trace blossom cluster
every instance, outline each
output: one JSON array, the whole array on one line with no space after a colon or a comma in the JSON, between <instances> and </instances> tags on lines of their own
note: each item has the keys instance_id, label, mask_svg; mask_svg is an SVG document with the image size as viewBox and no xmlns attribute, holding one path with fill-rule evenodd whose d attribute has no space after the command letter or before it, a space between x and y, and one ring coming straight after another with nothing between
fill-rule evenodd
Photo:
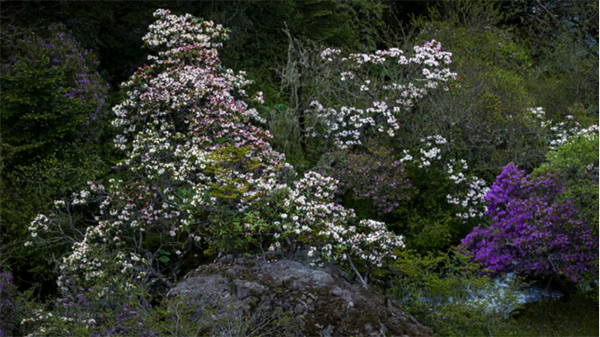
<instances>
[{"instance_id":1,"label":"blossom cluster","mask_svg":"<svg viewBox=\"0 0 600 337\"><path fill-rule=\"evenodd\" d=\"M404 247L403 238L387 230L384 223L371 220L358 220L353 210L345 208L341 205L335 202L334 196L340 183L336 179L323 176L316 172L311 171L306 173L304 177L294 183L283 203L283 207L288 212L280 214L281 237L278 241L285 242L290 239L294 242L302 242L310 246L309 257L319 264L325 261L348 261L353 258L370 265L381 266L384 258L394 258L394 250ZM276 242L275 246L282 246Z\"/></svg>"},{"instance_id":2,"label":"blossom cluster","mask_svg":"<svg viewBox=\"0 0 600 337\"><path fill-rule=\"evenodd\" d=\"M586 274L597 275L598 238L585 220L579 220L575 200L568 199L563 201L559 199L564 187L560 180L551 174L534 178L527 175L514 164L509 163L498 177L485 198L489 206L487 214L492 218L492 224L488 227L478 226L462 242L462 248L469 253L486 268L496 272L516 272L543 276L562 275L576 281L581 280Z\"/></svg>"},{"instance_id":3,"label":"blossom cluster","mask_svg":"<svg viewBox=\"0 0 600 337\"><path fill-rule=\"evenodd\" d=\"M566 116L567 121L561 122L555 122L547 117L543 108L542 107L528 108L529 116L543 128L549 131L549 149L554 150L560 146L567 143L572 139L581 136L587 139L598 135L599 131L599 125L592 125L588 127L584 127L570 115Z\"/></svg>"},{"instance_id":4,"label":"blossom cluster","mask_svg":"<svg viewBox=\"0 0 600 337\"><path fill-rule=\"evenodd\" d=\"M464 159L457 161L451 158L447 166L447 171L449 179L457 186L457 190L467 191L456 195L447 194L447 199L448 203L460 206L465 212L455 214L456 216L465 220L473 218L481 218L487 210L487 207L484 198L490 189L484 180L473 175L467 176L463 173L468 171L468 165Z\"/></svg>"},{"instance_id":5,"label":"blossom cluster","mask_svg":"<svg viewBox=\"0 0 600 337\"><path fill-rule=\"evenodd\" d=\"M338 65L343 92L353 104L336 107L324 107L320 101L313 101L309 106L309 112L315 115L323 126L326 133L330 135L338 148L343 149L359 144L367 131L371 130L393 137L399 132L402 113L409 111L432 90L442 87L447 90L446 83L458 76L447 67L451 62L451 53L442 51L440 42L430 41L421 46L414 46L414 53L409 55L397 48L377 51L371 54L356 53L343 56L341 51L336 49L326 49L320 55L326 62Z\"/></svg>"},{"instance_id":6,"label":"blossom cluster","mask_svg":"<svg viewBox=\"0 0 600 337\"><path fill-rule=\"evenodd\" d=\"M487 207L483 197L488 193L489 189L486 181L472 174L468 173L469 167L465 159L448 159L443 156L443 146L448 143L447 139L439 135L434 135L421 138L419 152L412 156L409 150L404 150L404 157L400 160L412 162L417 165L419 169L427 169L435 163L443 165L442 169L444 174L454 185L453 192L446 197L449 204L458 206L462 211L455 214L456 216L464 221L475 218L481 218L487 210Z\"/></svg>"}]
</instances>

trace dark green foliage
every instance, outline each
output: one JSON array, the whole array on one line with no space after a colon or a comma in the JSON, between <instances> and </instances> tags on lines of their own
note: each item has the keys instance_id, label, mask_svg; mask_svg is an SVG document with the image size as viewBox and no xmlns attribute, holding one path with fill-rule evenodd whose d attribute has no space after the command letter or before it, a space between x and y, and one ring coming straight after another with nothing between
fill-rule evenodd
<instances>
[{"instance_id":1,"label":"dark green foliage","mask_svg":"<svg viewBox=\"0 0 600 337\"><path fill-rule=\"evenodd\" d=\"M147 51L141 49L142 43L141 37L146 33L148 24L153 20L152 14L155 9L160 7L175 8L185 7L185 3L164 1L126 2L111 2L89 1L82 2L58 1L26 1L3 3L3 20L2 25L13 25L21 27L44 27L57 22L63 22L68 29L72 30L75 38L82 43L84 47L96 53L102 65L100 71L103 77L108 80L115 89L132 74L136 67L144 63Z\"/></svg>"},{"instance_id":2,"label":"dark green foliage","mask_svg":"<svg viewBox=\"0 0 600 337\"><path fill-rule=\"evenodd\" d=\"M34 158L81 139L95 140L94 127L107 113L105 104L107 88L96 70L98 63L94 55L83 49L75 39L67 32L65 26L56 24L51 26L39 35L33 32L13 28L2 32L3 63L1 72L0 93L3 97L1 105L2 113L0 120L3 126L1 149L3 153L3 164L12 167L17 163L24 164Z\"/></svg>"},{"instance_id":3,"label":"dark green foliage","mask_svg":"<svg viewBox=\"0 0 600 337\"><path fill-rule=\"evenodd\" d=\"M504 324L493 329L489 333L494 336L512 336L519 337L523 336L542 337L587 336L594 336L598 334L599 315L598 300L597 296L598 289L591 290L596 294L596 298L592 299L582 294L576 295L566 301L562 299L549 302L533 303L528 305L517 313L514 318Z\"/></svg>"},{"instance_id":4,"label":"dark green foliage","mask_svg":"<svg viewBox=\"0 0 600 337\"><path fill-rule=\"evenodd\" d=\"M587 47L567 33L563 33L553 36L543 55L539 55L539 60L526 80L527 88L534 96L539 104L547 108L548 115L554 118L561 118L569 114L574 114L569 110L580 110L580 118L594 121L598 121L598 87L599 83L598 72L598 56L587 52Z\"/></svg>"},{"instance_id":5,"label":"dark green foliage","mask_svg":"<svg viewBox=\"0 0 600 337\"><path fill-rule=\"evenodd\" d=\"M43 295L54 290L55 286L50 282L54 279L50 262L59 257L70 246L70 242L63 242L61 250L48 251L42 247L36 250L23 246L24 242L30 239L27 228L36 215L51 208L54 200L73 193L86 184L87 180L93 180L105 174L108 169L98 154L94 153L94 148L81 146L58 149L56 153L51 153L45 158L38 158L38 162L28 165L20 165L11 170L4 170L1 182L2 192L0 196L0 239L3 243L0 252L4 260L0 262L12 266L16 281L21 287L27 287L37 283L43 284Z\"/></svg>"},{"instance_id":6,"label":"dark green foliage","mask_svg":"<svg viewBox=\"0 0 600 337\"><path fill-rule=\"evenodd\" d=\"M598 11L599 5L597 0L582 1L530 0L520 0L499 3L505 15L503 22L520 35L528 45L534 62L527 82L529 90L554 119L568 114L568 110L578 106L584 109L587 117L597 120L598 112L598 34Z\"/></svg>"},{"instance_id":7,"label":"dark green foliage","mask_svg":"<svg viewBox=\"0 0 600 337\"><path fill-rule=\"evenodd\" d=\"M414 22L423 28L418 37L422 39L437 39L453 53L454 66L459 78L458 83L448 92L435 98L424 106L415 122L415 130L427 129L447 137L453 147L452 152L467 160L480 176L489 181L493 179L510 159L517 162L522 166L533 170L543 159L548 148L539 135L540 128L525 117L526 108L544 104L536 101L528 89L528 73L532 63L528 50L520 39L508 30L493 26L502 18L492 2L457 1L448 3L452 8L447 20L425 20Z\"/></svg>"},{"instance_id":8,"label":"dark green foliage","mask_svg":"<svg viewBox=\"0 0 600 337\"><path fill-rule=\"evenodd\" d=\"M34 253L22 245L27 238L27 228L35 215L50 208L53 200L73 192L79 186L106 173L107 168L100 156L105 137L102 133L107 117L107 86L97 72L98 61L92 53L83 49L63 25L53 24L38 32L11 27L2 30L2 66L0 77L2 138L0 143L2 172L1 179L2 193L0 197L0 239L2 243L2 263L14 266L15 282L20 286L49 281L51 277L48 262L52 257L52 253ZM55 251L54 255L59 256L63 252ZM47 290L54 288L46 285Z\"/></svg>"},{"instance_id":9,"label":"dark green foliage","mask_svg":"<svg viewBox=\"0 0 600 337\"><path fill-rule=\"evenodd\" d=\"M444 251L453 245L457 245L460 241L470 230L472 223L465 223L455 215L461 209L448 203L446 196L454 191L455 187L453 182L449 180L440 167L432 167L428 169L419 169L412 165L407 168L407 177L412 186L409 191L409 198L400 202L399 206L395 208L386 220L395 231L406 236L406 245L422 253Z\"/></svg>"}]
</instances>

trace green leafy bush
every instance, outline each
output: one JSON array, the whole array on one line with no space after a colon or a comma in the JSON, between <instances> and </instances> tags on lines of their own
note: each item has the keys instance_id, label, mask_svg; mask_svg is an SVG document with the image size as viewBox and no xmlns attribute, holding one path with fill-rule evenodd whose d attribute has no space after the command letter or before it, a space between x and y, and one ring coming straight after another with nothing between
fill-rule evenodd
<instances>
[{"instance_id":1,"label":"green leafy bush","mask_svg":"<svg viewBox=\"0 0 600 337\"><path fill-rule=\"evenodd\" d=\"M491 182L506 163L512 160L529 169L536 167L543 161L547 148L539 134L542 128L526 119L526 110L536 104L535 96L529 91L530 83L528 76L533 61L525 44L514 32L497 26L501 16L493 2L458 1L444 3L451 7L448 17L440 17L441 13L433 14L433 20L420 19L413 22L421 29L417 39L435 39L441 41L453 54L453 65L458 75L458 79L449 92L441 93L427 102L413 119L414 130L426 130L433 134L441 134L451 140L452 146L451 152L467 160L480 177Z\"/></svg>"},{"instance_id":2,"label":"green leafy bush","mask_svg":"<svg viewBox=\"0 0 600 337\"><path fill-rule=\"evenodd\" d=\"M403 308L414 316L421 323L432 328L436 336L488 336L491 330L503 325L507 316L512 310L516 309L515 292L517 283L510 283L500 286L487 276L480 275L481 269L479 265L469 262L468 258L459 253L439 253L422 256L406 251L400 255L397 261L390 265L391 272L397 275L388 280L389 288L385 294L395 300Z\"/></svg>"},{"instance_id":3,"label":"green leafy bush","mask_svg":"<svg viewBox=\"0 0 600 337\"><path fill-rule=\"evenodd\" d=\"M565 186L563 193L561 197L565 200L570 199L574 201L577 208L581 211L581 215L591 224L599 224L598 213L599 195L598 184L599 144L597 135L590 137L572 137L569 142L548 153L547 157L547 161L533 171L533 176L542 176L548 173L552 173L558 176L564 182Z\"/></svg>"}]
</instances>

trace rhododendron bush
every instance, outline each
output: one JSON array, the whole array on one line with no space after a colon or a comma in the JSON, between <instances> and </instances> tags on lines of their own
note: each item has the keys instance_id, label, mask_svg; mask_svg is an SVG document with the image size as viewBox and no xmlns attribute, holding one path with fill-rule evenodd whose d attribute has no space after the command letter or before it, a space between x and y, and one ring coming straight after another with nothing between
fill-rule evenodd
<instances>
[{"instance_id":1,"label":"rhododendron bush","mask_svg":"<svg viewBox=\"0 0 600 337\"><path fill-rule=\"evenodd\" d=\"M3 143L6 143L5 159L10 166L26 163L32 158L43 156L52 151L71 142L76 142L81 135L97 139L98 135L94 129L99 119L104 118L107 112L105 104L108 86L97 71L99 63L96 57L91 51L85 50L63 24L52 24L39 34L12 26L2 31L2 42L7 60L0 66L2 102Z\"/></svg>"},{"instance_id":2,"label":"rhododendron bush","mask_svg":"<svg viewBox=\"0 0 600 337\"><path fill-rule=\"evenodd\" d=\"M300 180L291 183L292 168L281 154L273 150L268 142L271 134L260 126L263 122L256 110L247 103L245 88L250 82L241 74L221 66L217 50L228 33L222 26L187 15L176 16L163 9L154 13L157 19L143 40L155 53L148 57L149 64L138 69L128 82L123 84L127 98L113 109L117 117L112 124L120 130L115 140L116 147L124 152L126 158L118 164L126 171L120 179L111 179L107 185L89 182L89 188L73 195L72 199L55 201L55 212L38 216L30 226L31 236L37 240L70 242L73 250L60 260L61 276L58 283L64 291L73 291L105 277L106 251L113 251L111 258L123 275L129 275L130 279L124 286L130 288L158 278L175 280L183 259L198 253L197 247L206 248L210 256L246 252L286 249L289 253L308 245L308 256L316 261L348 261L356 273L370 265L381 266L383 258L392 257L395 249L403 247L402 238L388 231L383 223L357 219L353 212L336 203L334 195L339 181L310 171ZM259 102L263 99L259 92L253 99Z\"/></svg>"},{"instance_id":3,"label":"rhododendron bush","mask_svg":"<svg viewBox=\"0 0 600 337\"><path fill-rule=\"evenodd\" d=\"M510 163L503 170L485 198L489 208L487 213L491 218L492 224L488 227L478 227L462 241L462 248L473 255L474 259L479 262L486 268L496 272L516 272L540 276L565 276L577 282L587 275L597 275L598 237L586 219L581 219L575 206L576 201L571 199L559 199L565 186L558 177L552 174L540 175L533 179L514 164Z\"/></svg>"}]
</instances>

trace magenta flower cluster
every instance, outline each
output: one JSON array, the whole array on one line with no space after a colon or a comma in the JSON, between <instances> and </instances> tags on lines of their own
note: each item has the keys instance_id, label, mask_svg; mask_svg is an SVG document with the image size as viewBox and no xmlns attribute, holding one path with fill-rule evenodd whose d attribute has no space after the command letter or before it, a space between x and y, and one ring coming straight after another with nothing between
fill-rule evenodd
<instances>
[{"instance_id":1,"label":"magenta flower cluster","mask_svg":"<svg viewBox=\"0 0 600 337\"><path fill-rule=\"evenodd\" d=\"M550 174L534 178L528 175L513 163L509 163L498 177L485 198L488 205L487 215L491 217L492 223L489 227L477 226L462 242L461 249L468 252L486 268L494 272L514 272L537 276L565 276L576 282L590 274L598 275L598 238L594 235L592 227L582 217L576 208L573 200L558 201L564 187L559 178Z\"/></svg>"}]
</instances>

